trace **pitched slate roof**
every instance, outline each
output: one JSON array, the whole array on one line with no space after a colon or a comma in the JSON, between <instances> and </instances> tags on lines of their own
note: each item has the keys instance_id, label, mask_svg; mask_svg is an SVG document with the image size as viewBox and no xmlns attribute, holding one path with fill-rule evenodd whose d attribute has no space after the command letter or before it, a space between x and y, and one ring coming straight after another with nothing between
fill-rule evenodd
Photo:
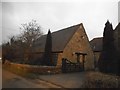
<instances>
[{"instance_id":1,"label":"pitched slate roof","mask_svg":"<svg viewBox=\"0 0 120 90\"><path fill-rule=\"evenodd\" d=\"M95 38L90 41L90 43L92 50L97 52L102 51L102 49L103 41L102 43L103 37L98 37L100 38Z\"/></svg>"},{"instance_id":2,"label":"pitched slate roof","mask_svg":"<svg viewBox=\"0 0 120 90\"><path fill-rule=\"evenodd\" d=\"M120 22L119 22L115 29L116 30L120 30Z\"/></svg>"},{"instance_id":3,"label":"pitched slate roof","mask_svg":"<svg viewBox=\"0 0 120 90\"><path fill-rule=\"evenodd\" d=\"M77 25L76 25L63 29L52 33L51 36L52 34L52 50L53 52L56 51L54 52L59 51L63 51L65 47L69 41L72 37L73 35L80 26L81 25L82 25L82 23ZM45 45L46 41L46 36L48 35L44 35L42 36L34 43L33 48L34 46L34 51L43 52L44 52Z\"/></svg>"}]
</instances>

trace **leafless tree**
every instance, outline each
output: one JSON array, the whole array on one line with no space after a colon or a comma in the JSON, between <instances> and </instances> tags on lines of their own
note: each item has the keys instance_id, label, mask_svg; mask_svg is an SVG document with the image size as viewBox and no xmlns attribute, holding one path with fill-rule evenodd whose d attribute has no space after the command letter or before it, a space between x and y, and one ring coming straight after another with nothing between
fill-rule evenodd
<instances>
[{"instance_id":1,"label":"leafless tree","mask_svg":"<svg viewBox=\"0 0 120 90\"><path fill-rule=\"evenodd\" d=\"M35 41L43 34L42 30L40 26L36 21L37 20L32 20L31 22L23 24L22 23L20 28L22 31L20 38L20 41L21 39L24 44L24 48L26 55L25 53L25 57L26 59L24 60L28 61L30 57L32 51L31 50L34 40Z\"/></svg>"},{"instance_id":2,"label":"leafless tree","mask_svg":"<svg viewBox=\"0 0 120 90\"><path fill-rule=\"evenodd\" d=\"M17 62L21 61L23 63L29 63L29 60L31 55L33 42L34 42L43 34L42 31L41 27L40 26L36 21L37 20L32 20L31 22L23 24L22 23L20 28L21 30L22 31L20 35L13 36L9 36L9 41L3 44L2 43L3 54L3 58L6 59L11 60L15 59L15 62ZM22 57L23 59L23 60L21 59Z\"/></svg>"},{"instance_id":3,"label":"leafless tree","mask_svg":"<svg viewBox=\"0 0 120 90\"><path fill-rule=\"evenodd\" d=\"M23 24L22 23L20 28L22 31L21 38L24 43L26 43L27 47L31 47L32 46L34 41L36 40L43 34L40 26L36 21L37 20L32 20L32 21L28 23Z\"/></svg>"}]
</instances>

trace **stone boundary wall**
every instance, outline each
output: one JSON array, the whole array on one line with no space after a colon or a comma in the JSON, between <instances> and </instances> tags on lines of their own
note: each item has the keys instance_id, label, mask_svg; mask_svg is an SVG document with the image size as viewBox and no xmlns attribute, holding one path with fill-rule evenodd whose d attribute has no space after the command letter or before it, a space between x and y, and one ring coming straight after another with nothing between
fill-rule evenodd
<instances>
[{"instance_id":1,"label":"stone boundary wall","mask_svg":"<svg viewBox=\"0 0 120 90\"><path fill-rule=\"evenodd\" d=\"M6 67L10 69L12 69L17 72L19 71L23 73L29 73L42 74L56 74L61 73L61 67L55 66L40 66L34 65L20 64L14 63L7 61L4 63L5 67Z\"/></svg>"}]
</instances>

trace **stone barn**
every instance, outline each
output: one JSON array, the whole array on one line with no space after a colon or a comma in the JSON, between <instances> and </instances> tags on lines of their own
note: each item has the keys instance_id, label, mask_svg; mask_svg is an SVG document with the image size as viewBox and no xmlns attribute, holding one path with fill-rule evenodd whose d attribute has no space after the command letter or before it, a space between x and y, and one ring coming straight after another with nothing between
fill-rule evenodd
<instances>
[{"instance_id":1,"label":"stone barn","mask_svg":"<svg viewBox=\"0 0 120 90\"><path fill-rule=\"evenodd\" d=\"M85 29L82 23L77 25L76 25L66 28L57 31L52 33L51 36L52 34L52 52L53 56L52 58L56 66L61 66L62 64L62 58L66 58L72 62L77 62L77 57L75 53L78 52L82 53L86 53L84 65L85 70L89 70L94 68L93 53L93 52L90 45L87 34L86 33ZM39 38L38 39L34 44L33 49L36 54L35 53L35 57L39 57L43 55L40 55L44 53L44 52L46 40L46 36L48 35L44 35ZM82 58L80 55L80 62L82 62Z\"/></svg>"}]
</instances>

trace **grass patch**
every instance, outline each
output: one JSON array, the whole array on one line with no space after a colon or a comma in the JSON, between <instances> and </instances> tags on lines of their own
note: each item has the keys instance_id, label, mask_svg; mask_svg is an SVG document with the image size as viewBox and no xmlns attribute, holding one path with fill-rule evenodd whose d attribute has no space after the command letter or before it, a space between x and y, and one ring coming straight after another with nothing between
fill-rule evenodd
<instances>
[{"instance_id":1,"label":"grass patch","mask_svg":"<svg viewBox=\"0 0 120 90\"><path fill-rule=\"evenodd\" d=\"M107 74L99 72L94 72L90 71L92 72L87 72L86 75L86 79L83 84L82 87L85 88L120 88L120 77L118 76Z\"/></svg>"}]
</instances>

